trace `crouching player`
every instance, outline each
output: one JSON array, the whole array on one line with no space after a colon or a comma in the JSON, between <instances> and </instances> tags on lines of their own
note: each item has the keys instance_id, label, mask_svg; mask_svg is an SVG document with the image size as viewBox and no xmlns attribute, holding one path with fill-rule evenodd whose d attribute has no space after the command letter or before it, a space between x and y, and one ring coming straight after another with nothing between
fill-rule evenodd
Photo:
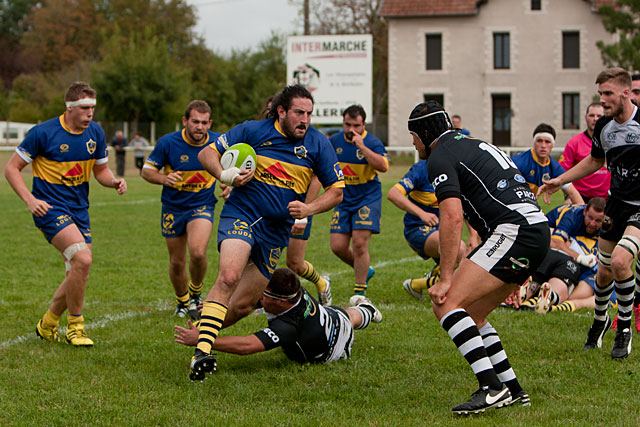
<instances>
[{"instance_id":1,"label":"crouching player","mask_svg":"<svg viewBox=\"0 0 640 427\"><path fill-rule=\"evenodd\" d=\"M389 190L387 197L393 204L406 212L404 216L404 235L410 247L420 256L426 260L433 258L435 262L434 268L422 279L408 279L404 281L403 288L413 297L417 299L424 299L423 291L431 287L439 278L439 267L440 257L439 246L440 242L438 229L439 219L438 202L427 173L426 160L422 160L412 166L402 179ZM465 253L465 244L461 241L456 261L457 265Z\"/></svg>"},{"instance_id":2,"label":"crouching player","mask_svg":"<svg viewBox=\"0 0 640 427\"><path fill-rule=\"evenodd\" d=\"M323 307L301 286L298 278L294 272L284 267L275 270L265 290L260 298L260 302L268 315L268 327L248 336L219 336L214 343L212 349L220 352L247 355L265 351L280 347L288 358L299 363L326 363L350 357L353 340L353 329L365 329L372 321L378 323L382 321L382 314L365 296L354 295L350 300L350 307L345 310L336 306ZM198 340L198 329L189 321L189 329L175 325L175 342L194 347Z\"/></svg>"}]
</instances>

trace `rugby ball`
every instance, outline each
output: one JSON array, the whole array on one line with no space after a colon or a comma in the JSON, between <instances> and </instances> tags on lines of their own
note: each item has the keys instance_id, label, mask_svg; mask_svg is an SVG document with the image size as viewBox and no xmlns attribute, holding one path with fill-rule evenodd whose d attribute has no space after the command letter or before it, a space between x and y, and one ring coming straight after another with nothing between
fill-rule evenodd
<instances>
[{"instance_id":1,"label":"rugby ball","mask_svg":"<svg viewBox=\"0 0 640 427\"><path fill-rule=\"evenodd\" d=\"M224 152L220 160L222 166L224 170L235 167L248 170L255 171L257 164L257 157L254 149L249 144L243 143L239 143L231 146Z\"/></svg>"}]
</instances>

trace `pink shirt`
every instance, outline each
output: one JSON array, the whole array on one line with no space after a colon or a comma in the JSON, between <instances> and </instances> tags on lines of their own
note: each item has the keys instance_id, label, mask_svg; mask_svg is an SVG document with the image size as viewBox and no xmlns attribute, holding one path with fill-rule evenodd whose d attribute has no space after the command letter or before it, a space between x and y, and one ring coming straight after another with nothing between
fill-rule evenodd
<instances>
[{"instance_id":1,"label":"pink shirt","mask_svg":"<svg viewBox=\"0 0 640 427\"><path fill-rule=\"evenodd\" d=\"M572 137L567 143L563 152L560 158L560 164L566 170L570 169L590 154L592 145L591 139L586 131ZM573 184L580 194L589 198L598 196L607 199L611 177L609 171L604 167L594 173L582 179L573 182Z\"/></svg>"}]
</instances>

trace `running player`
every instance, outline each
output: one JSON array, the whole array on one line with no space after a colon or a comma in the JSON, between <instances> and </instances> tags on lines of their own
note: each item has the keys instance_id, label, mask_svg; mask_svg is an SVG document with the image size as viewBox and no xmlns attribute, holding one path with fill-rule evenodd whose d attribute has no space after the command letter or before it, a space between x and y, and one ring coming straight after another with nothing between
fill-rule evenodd
<instances>
[{"instance_id":1,"label":"running player","mask_svg":"<svg viewBox=\"0 0 640 427\"><path fill-rule=\"evenodd\" d=\"M203 305L198 344L191 362L191 380L201 380L206 373L213 370L215 358L209 354L222 325L228 326L252 312L275 269L283 248L288 245L289 234L294 221L333 208L341 201L344 180L334 152L321 133L310 126L310 120L313 109L313 98L307 90L300 86L286 86L273 100L268 120L244 122L233 128L200 152L198 157L204 168L225 184L235 186L221 212L218 234L218 244L220 255L218 276ZM256 173L236 168L222 169L219 158L229 146L241 142L251 144L257 155ZM314 173L325 188L324 193L308 204L303 202Z\"/></svg>"},{"instance_id":2,"label":"running player","mask_svg":"<svg viewBox=\"0 0 640 427\"><path fill-rule=\"evenodd\" d=\"M435 315L470 365L479 383L479 388L468 401L453 408L453 414L471 414L484 412L487 408L502 407L517 401L525 405L530 405L529 396L520 385L502 347L498 334L486 319L487 315L532 274L541 262L549 248L550 235L547 220L537 204L535 196L510 158L496 147L480 140L467 137L453 130L449 117L440 104L433 100L416 106L410 115L408 126L421 159L428 159L428 174L432 181L440 211L440 281L429 289ZM453 273L459 248L464 216L481 237L482 243L464 259Z\"/></svg>"},{"instance_id":3,"label":"running player","mask_svg":"<svg viewBox=\"0 0 640 427\"><path fill-rule=\"evenodd\" d=\"M640 183L640 114L630 98L632 83L628 72L618 67L602 71L597 77L596 82L605 114L595 123L592 152L577 165L559 177L546 181L539 191L547 199L563 185L588 175L600 169L606 163L611 175L610 196L607 200L603 225L598 244L599 250L599 266L596 281L594 320L589 332L584 348L588 350L601 347L603 337L612 324L607 312L610 295L615 288L618 305L618 327L611 355L613 359L625 358L630 354L632 343L632 333L630 326L635 284L632 263L640 248L640 201L637 193Z\"/></svg>"},{"instance_id":4,"label":"running player","mask_svg":"<svg viewBox=\"0 0 640 427\"><path fill-rule=\"evenodd\" d=\"M387 172L389 160L383 144L379 139L366 131L366 113L360 105L352 105L343 111L343 132L333 135L330 139L343 171L346 185L343 200L335 209L331 220L330 241L332 251L343 261L354 269L354 295L365 295L369 280L374 273L370 265L369 243L372 234L380 233L380 223L382 195L380 182L377 176L378 172Z\"/></svg>"},{"instance_id":5,"label":"running player","mask_svg":"<svg viewBox=\"0 0 640 427\"><path fill-rule=\"evenodd\" d=\"M412 296L417 299L424 299L423 290L432 286L439 279L438 266L440 261L439 242L439 234L438 230L439 218L438 202L427 173L426 160L414 164L398 183L389 190L387 197L393 204L406 212L404 216L404 235L410 247L421 257L426 260L433 258L435 262L434 269L421 279L408 279L403 282L403 288ZM465 244L461 241L457 257L456 264L460 262L465 253Z\"/></svg>"},{"instance_id":6,"label":"running player","mask_svg":"<svg viewBox=\"0 0 640 427\"><path fill-rule=\"evenodd\" d=\"M96 103L96 91L84 82L73 82L65 94L66 111L60 116L49 120L31 129L6 166L5 177L15 192L25 203L33 216L36 227L40 229L46 238L62 255L66 273L65 278L56 290L50 307L36 326L36 334L45 340L61 341L58 329L59 318L68 309L66 340L74 346L93 346L93 341L87 336L82 311L86 286L92 261L91 244L92 240L88 206L89 181L92 171L99 184L114 189L121 195L127 191L125 179L115 178L108 166L108 156L104 130L92 120ZM32 192L26 187L21 172L31 162L33 177Z\"/></svg>"},{"instance_id":7,"label":"running player","mask_svg":"<svg viewBox=\"0 0 640 427\"><path fill-rule=\"evenodd\" d=\"M382 321L382 313L364 296L353 296L350 300L350 307L345 310L336 306L323 307L301 286L298 278L294 272L285 268L278 268L274 273L260 299L260 303L268 314L268 327L248 336L222 336L217 338L211 349L223 352L244 355L267 351L280 346L288 358L299 363L326 363L350 357L353 340L353 329L365 329L372 321L378 323ZM189 322L190 329L175 326L175 342L194 347L198 339L198 330Z\"/></svg>"},{"instance_id":8,"label":"running player","mask_svg":"<svg viewBox=\"0 0 640 427\"><path fill-rule=\"evenodd\" d=\"M162 203L161 228L169 254L169 276L175 292L176 308L174 315L184 318L187 313L194 319L198 318L198 305L201 301L202 284L207 268L206 254L214 219L214 208L216 203L215 188L215 178L208 171L204 170L197 157L200 151L221 134L209 130L212 123L210 106L204 101L194 100L189 103L182 118L184 129L161 137L146 161L142 171L142 177L150 183L163 186L161 199ZM186 268L187 258L187 247L189 254L189 276Z\"/></svg>"}]
</instances>

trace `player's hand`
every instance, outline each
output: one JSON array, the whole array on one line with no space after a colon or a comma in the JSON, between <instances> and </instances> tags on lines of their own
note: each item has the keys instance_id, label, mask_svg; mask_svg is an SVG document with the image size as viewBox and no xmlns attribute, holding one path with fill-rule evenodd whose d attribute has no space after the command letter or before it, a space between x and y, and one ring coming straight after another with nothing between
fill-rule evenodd
<instances>
[{"instance_id":1,"label":"player's hand","mask_svg":"<svg viewBox=\"0 0 640 427\"><path fill-rule=\"evenodd\" d=\"M182 181L182 175L181 171L177 171L169 174L164 177L163 181L163 185L170 187L174 187L175 185L178 181Z\"/></svg>"},{"instance_id":2,"label":"player's hand","mask_svg":"<svg viewBox=\"0 0 640 427\"><path fill-rule=\"evenodd\" d=\"M536 197L539 198L542 194L543 199L546 204L550 204L551 199L551 195L560 189L563 185L558 176L557 177L549 180L543 180L543 184L538 190Z\"/></svg>"},{"instance_id":3,"label":"player's hand","mask_svg":"<svg viewBox=\"0 0 640 427\"><path fill-rule=\"evenodd\" d=\"M587 267L588 268L593 268L597 263L597 259L596 255L592 254L587 255L581 254L577 257L576 261L583 266Z\"/></svg>"},{"instance_id":4,"label":"player's hand","mask_svg":"<svg viewBox=\"0 0 640 427\"><path fill-rule=\"evenodd\" d=\"M220 187L222 191L219 197L223 198L226 201L228 198L231 192L232 188L232 186L229 186L221 182L220 185Z\"/></svg>"},{"instance_id":5,"label":"player's hand","mask_svg":"<svg viewBox=\"0 0 640 427\"><path fill-rule=\"evenodd\" d=\"M420 219L427 225L432 227L438 225L439 221L438 216L431 213L423 211L420 215Z\"/></svg>"},{"instance_id":6,"label":"player's hand","mask_svg":"<svg viewBox=\"0 0 640 427\"><path fill-rule=\"evenodd\" d=\"M450 281L445 281L441 280L427 290L431 298L433 304L440 305L444 303L446 299L446 295L451 285Z\"/></svg>"},{"instance_id":7,"label":"player's hand","mask_svg":"<svg viewBox=\"0 0 640 427\"><path fill-rule=\"evenodd\" d=\"M303 234L307 224L305 223L296 223L292 226L291 230L291 234L296 235L301 235Z\"/></svg>"},{"instance_id":8,"label":"player's hand","mask_svg":"<svg viewBox=\"0 0 640 427\"><path fill-rule=\"evenodd\" d=\"M45 215L52 206L45 201L38 199L33 198L33 201L27 204L28 208L33 215L37 217L41 217Z\"/></svg>"},{"instance_id":9,"label":"player's hand","mask_svg":"<svg viewBox=\"0 0 640 427\"><path fill-rule=\"evenodd\" d=\"M122 195L126 193L127 189L127 185L125 179L121 178L116 178L113 183L116 190L119 195Z\"/></svg>"},{"instance_id":10,"label":"player's hand","mask_svg":"<svg viewBox=\"0 0 640 427\"><path fill-rule=\"evenodd\" d=\"M365 145L363 140L362 135L358 134L354 132L351 141L357 148L362 149L363 146Z\"/></svg>"},{"instance_id":11,"label":"player's hand","mask_svg":"<svg viewBox=\"0 0 640 427\"><path fill-rule=\"evenodd\" d=\"M225 184L237 187L245 185L252 179L254 175L254 171L243 169L242 170L236 167L233 167L222 171L220 178L220 181Z\"/></svg>"},{"instance_id":12,"label":"player's hand","mask_svg":"<svg viewBox=\"0 0 640 427\"><path fill-rule=\"evenodd\" d=\"M189 329L176 325L174 327L175 334L174 335L174 342L188 346L195 346L197 343L199 335L199 331L193 323L188 319L188 323Z\"/></svg>"},{"instance_id":13,"label":"player's hand","mask_svg":"<svg viewBox=\"0 0 640 427\"><path fill-rule=\"evenodd\" d=\"M287 207L292 218L297 219L302 219L307 217L312 214L311 210L308 205L300 201L291 201Z\"/></svg>"},{"instance_id":14,"label":"player's hand","mask_svg":"<svg viewBox=\"0 0 640 427\"><path fill-rule=\"evenodd\" d=\"M516 289L505 299L505 303L517 309L520 307L520 297L519 295L520 291L520 287L516 287Z\"/></svg>"},{"instance_id":15,"label":"player's hand","mask_svg":"<svg viewBox=\"0 0 640 427\"><path fill-rule=\"evenodd\" d=\"M254 171L245 169L241 169L240 172L239 176L234 180L233 185L234 186L242 186L247 184L252 179L254 175Z\"/></svg>"}]
</instances>

